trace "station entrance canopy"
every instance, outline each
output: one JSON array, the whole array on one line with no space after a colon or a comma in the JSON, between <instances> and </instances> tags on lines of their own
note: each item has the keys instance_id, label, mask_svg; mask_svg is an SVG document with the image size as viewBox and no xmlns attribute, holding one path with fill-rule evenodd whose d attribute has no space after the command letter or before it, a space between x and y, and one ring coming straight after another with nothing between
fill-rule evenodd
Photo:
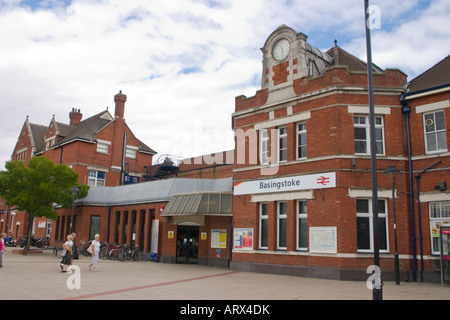
<instances>
[{"instance_id":1,"label":"station entrance canopy","mask_svg":"<svg viewBox=\"0 0 450 320\"><path fill-rule=\"evenodd\" d=\"M174 195L165 208L161 215L163 217L171 217L171 224L189 224L204 225L204 216L232 216L232 192L198 192L196 193L182 194Z\"/></svg>"}]
</instances>

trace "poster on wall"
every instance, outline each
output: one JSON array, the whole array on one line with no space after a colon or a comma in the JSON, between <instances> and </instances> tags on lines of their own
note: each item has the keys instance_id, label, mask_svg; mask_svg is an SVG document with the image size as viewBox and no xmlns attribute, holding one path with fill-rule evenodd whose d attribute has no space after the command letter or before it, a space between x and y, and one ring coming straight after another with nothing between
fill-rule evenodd
<instances>
[{"instance_id":1,"label":"poster on wall","mask_svg":"<svg viewBox=\"0 0 450 320\"><path fill-rule=\"evenodd\" d=\"M235 228L234 231L234 249L237 250L253 250L253 228Z\"/></svg>"},{"instance_id":2,"label":"poster on wall","mask_svg":"<svg viewBox=\"0 0 450 320\"><path fill-rule=\"evenodd\" d=\"M440 231L439 229L440 237L440 250L441 260L440 258L441 279L442 285L450 283L450 224L446 224L444 225L440 225Z\"/></svg>"},{"instance_id":3,"label":"poster on wall","mask_svg":"<svg viewBox=\"0 0 450 320\"><path fill-rule=\"evenodd\" d=\"M151 253L150 257L151 261L157 261L158 257L158 251L159 225L159 220L155 219L156 220L152 220L152 225L151 244Z\"/></svg>"},{"instance_id":4,"label":"poster on wall","mask_svg":"<svg viewBox=\"0 0 450 320\"><path fill-rule=\"evenodd\" d=\"M310 252L315 253L337 253L337 227L310 227L309 232L310 237L309 241L310 245Z\"/></svg>"},{"instance_id":5,"label":"poster on wall","mask_svg":"<svg viewBox=\"0 0 450 320\"><path fill-rule=\"evenodd\" d=\"M216 248L220 249L222 248L226 248L227 236L227 230L225 229L212 229L211 232L211 248Z\"/></svg>"},{"instance_id":6,"label":"poster on wall","mask_svg":"<svg viewBox=\"0 0 450 320\"><path fill-rule=\"evenodd\" d=\"M450 220L440 220L438 221L434 220L434 221L430 219L431 234L432 242L432 250L433 250L432 254L440 254L440 248L439 244L440 238L440 227L443 225L450 225Z\"/></svg>"}]
</instances>

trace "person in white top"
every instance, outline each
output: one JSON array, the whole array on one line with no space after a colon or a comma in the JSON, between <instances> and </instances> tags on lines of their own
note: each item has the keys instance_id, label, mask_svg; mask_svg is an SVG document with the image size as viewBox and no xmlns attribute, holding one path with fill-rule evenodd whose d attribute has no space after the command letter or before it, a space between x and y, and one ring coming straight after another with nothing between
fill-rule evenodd
<instances>
[{"instance_id":1,"label":"person in white top","mask_svg":"<svg viewBox=\"0 0 450 320\"><path fill-rule=\"evenodd\" d=\"M100 235L98 234L96 234L91 244L92 252L92 261L89 267L90 270L97 271L97 264L99 259L100 243Z\"/></svg>"},{"instance_id":2,"label":"person in white top","mask_svg":"<svg viewBox=\"0 0 450 320\"><path fill-rule=\"evenodd\" d=\"M60 267L62 272L66 272L67 271L67 267L72 263L71 259L73 258L72 255L73 254L67 254L67 248L69 244L72 249L73 245L73 240L72 235L67 235L66 240L66 241L63 245L63 250L61 255L63 259L62 260L60 263Z\"/></svg>"}]
</instances>

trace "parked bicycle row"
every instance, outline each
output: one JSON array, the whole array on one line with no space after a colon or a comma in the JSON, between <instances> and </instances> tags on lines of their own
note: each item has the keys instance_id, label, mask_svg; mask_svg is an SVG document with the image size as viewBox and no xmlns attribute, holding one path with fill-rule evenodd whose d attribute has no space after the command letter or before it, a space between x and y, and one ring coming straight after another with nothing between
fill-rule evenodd
<instances>
[{"instance_id":1,"label":"parked bicycle row","mask_svg":"<svg viewBox=\"0 0 450 320\"><path fill-rule=\"evenodd\" d=\"M21 248L25 247L25 246L28 241L28 237L27 235L19 239L15 239L11 236L5 238L4 241L5 246L10 247L15 247L20 246ZM50 240L48 237L44 237L46 238L40 237L32 236L30 240L30 245L38 248L42 248L47 249L50 245Z\"/></svg>"},{"instance_id":2,"label":"parked bicycle row","mask_svg":"<svg viewBox=\"0 0 450 320\"><path fill-rule=\"evenodd\" d=\"M105 243L101 244L99 255L100 259L107 260L107 259L123 261L127 260L131 260L138 261L142 260L143 252L139 250L137 245L131 246L127 244L120 245L116 243L112 244ZM81 245L80 245L78 250L79 254L83 254L85 256L91 256L88 250L91 244L91 241L81 241Z\"/></svg>"}]
</instances>

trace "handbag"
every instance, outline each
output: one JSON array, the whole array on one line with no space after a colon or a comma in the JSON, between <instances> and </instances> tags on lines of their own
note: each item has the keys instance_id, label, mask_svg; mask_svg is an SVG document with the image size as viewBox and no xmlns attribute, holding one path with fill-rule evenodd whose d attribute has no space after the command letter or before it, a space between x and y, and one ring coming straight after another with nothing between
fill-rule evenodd
<instances>
[{"instance_id":1,"label":"handbag","mask_svg":"<svg viewBox=\"0 0 450 320\"><path fill-rule=\"evenodd\" d=\"M92 245L89 245L89 248L88 246L87 251L91 254L93 254Z\"/></svg>"}]
</instances>

